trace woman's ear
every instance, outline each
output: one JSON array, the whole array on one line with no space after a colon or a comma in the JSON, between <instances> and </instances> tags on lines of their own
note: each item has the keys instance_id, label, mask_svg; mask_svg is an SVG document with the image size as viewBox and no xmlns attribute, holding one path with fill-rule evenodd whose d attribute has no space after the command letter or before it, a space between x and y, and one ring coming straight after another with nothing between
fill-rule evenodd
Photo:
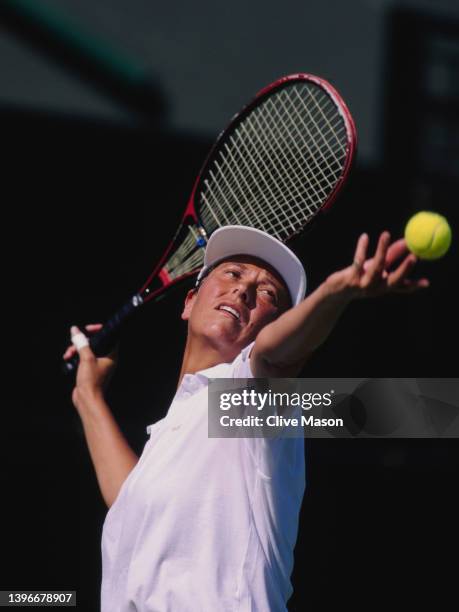
<instances>
[{"instance_id":1,"label":"woman's ear","mask_svg":"<svg viewBox=\"0 0 459 612\"><path fill-rule=\"evenodd\" d=\"M181 316L182 320L188 320L191 314L192 310L197 295L198 289L194 288L188 291L185 299L183 311Z\"/></svg>"}]
</instances>

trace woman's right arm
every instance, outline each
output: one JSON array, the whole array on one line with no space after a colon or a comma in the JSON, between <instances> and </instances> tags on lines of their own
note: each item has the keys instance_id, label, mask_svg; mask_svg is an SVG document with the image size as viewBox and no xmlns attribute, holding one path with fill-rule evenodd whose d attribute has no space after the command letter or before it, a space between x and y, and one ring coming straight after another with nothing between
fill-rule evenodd
<instances>
[{"instance_id":1,"label":"woman's right arm","mask_svg":"<svg viewBox=\"0 0 459 612\"><path fill-rule=\"evenodd\" d=\"M106 357L97 358L89 346L84 346L78 350L80 359L76 378L76 385L72 393L72 400L81 419L87 444L103 498L108 507L112 505L116 498L122 485L138 461L138 456L134 453L118 426L104 398L104 391L116 365L116 354L112 353ZM63 359L71 359L77 350L73 344L65 351ZM96 332L103 326L99 324L85 326L88 333ZM72 328L72 337L79 332L78 328Z\"/></svg>"}]
</instances>

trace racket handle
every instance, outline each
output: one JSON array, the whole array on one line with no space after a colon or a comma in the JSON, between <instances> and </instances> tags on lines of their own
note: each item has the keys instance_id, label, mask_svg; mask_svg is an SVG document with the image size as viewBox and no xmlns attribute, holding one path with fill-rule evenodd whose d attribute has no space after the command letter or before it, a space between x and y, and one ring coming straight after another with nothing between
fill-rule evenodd
<instances>
[{"instance_id":1,"label":"racket handle","mask_svg":"<svg viewBox=\"0 0 459 612\"><path fill-rule=\"evenodd\" d=\"M119 331L122 324L143 302L142 296L136 294L110 318L101 330L96 334L88 339L90 347L97 356L101 356L110 352L116 343L117 337ZM62 368L63 374L69 374L77 370L79 360L79 353L63 364Z\"/></svg>"}]
</instances>

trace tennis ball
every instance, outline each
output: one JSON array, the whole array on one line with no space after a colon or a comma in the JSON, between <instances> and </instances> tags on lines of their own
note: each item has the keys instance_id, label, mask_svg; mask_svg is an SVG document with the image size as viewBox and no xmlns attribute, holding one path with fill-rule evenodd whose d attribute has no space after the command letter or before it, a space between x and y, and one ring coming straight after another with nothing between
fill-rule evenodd
<instances>
[{"instance_id":1,"label":"tennis ball","mask_svg":"<svg viewBox=\"0 0 459 612\"><path fill-rule=\"evenodd\" d=\"M451 229L446 219L442 216L436 213L429 211L421 211L410 218L405 229L405 239L409 250L421 259L432 260L442 257L448 250L450 246L452 237Z\"/></svg>"}]
</instances>

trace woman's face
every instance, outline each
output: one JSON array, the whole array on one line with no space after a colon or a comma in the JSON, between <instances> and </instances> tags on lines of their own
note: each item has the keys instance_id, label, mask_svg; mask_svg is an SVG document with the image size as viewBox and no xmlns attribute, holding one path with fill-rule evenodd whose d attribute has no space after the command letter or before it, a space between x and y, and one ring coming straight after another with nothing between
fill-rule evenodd
<instances>
[{"instance_id":1,"label":"woman's face","mask_svg":"<svg viewBox=\"0 0 459 612\"><path fill-rule=\"evenodd\" d=\"M188 321L188 333L197 336L203 336L225 356L229 353L236 355L246 346L255 339L260 330L291 306L291 299L285 283L276 271L268 264L257 258L240 255L228 259L216 266L203 281L198 291L190 291L187 296L182 318Z\"/></svg>"}]
</instances>

